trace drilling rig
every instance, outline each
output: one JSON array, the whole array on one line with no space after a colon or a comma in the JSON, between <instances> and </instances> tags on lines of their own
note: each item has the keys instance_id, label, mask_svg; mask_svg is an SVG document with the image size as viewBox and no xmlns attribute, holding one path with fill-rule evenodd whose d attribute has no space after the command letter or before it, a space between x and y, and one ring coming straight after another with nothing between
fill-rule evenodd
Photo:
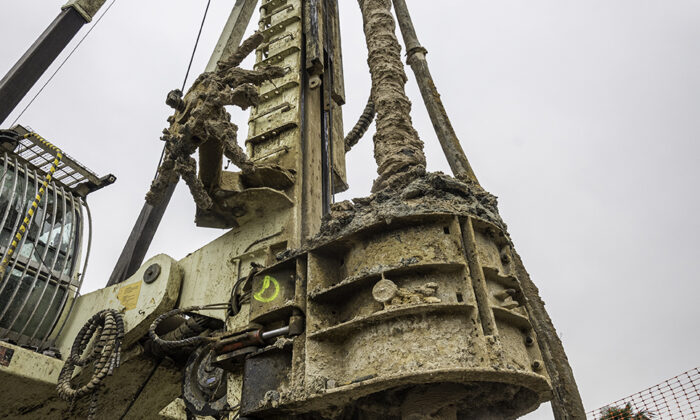
<instances>
[{"instance_id":1,"label":"drilling rig","mask_svg":"<svg viewBox=\"0 0 700 420\"><path fill-rule=\"evenodd\" d=\"M3 418L188 419L507 419L521 417L550 399L556 419L584 419L583 407L560 340L499 216L496 200L478 182L442 104L404 0L360 0L372 87L364 113L346 136L342 114L345 97L338 0L237 0L208 66L187 91L172 90L165 101L174 110L162 135L164 153L140 214L105 289L78 295L89 253L90 215L85 196L116 181L113 175L99 177L31 129L19 125L0 131L2 150L0 329L0 414ZM96 15L105 0L71 0L51 26L0 83L0 120L6 117L75 34ZM222 236L178 261L163 253L143 261L177 182L184 180L195 201L197 226L222 229ZM397 21L412 70L453 176L427 172L423 144L411 121L411 104L405 93L406 74L396 33ZM345 155L362 137L375 120L374 148L378 174L370 196L334 203L334 194L347 190ZM226 107L251 108L244 149ZM255 54L255 66L250 71L239 66L249 54ZM256 32L246 38L245 31L258 11ZM236 171L223 170L224 158L238 167Z\"/></svg>"}]
</instances>

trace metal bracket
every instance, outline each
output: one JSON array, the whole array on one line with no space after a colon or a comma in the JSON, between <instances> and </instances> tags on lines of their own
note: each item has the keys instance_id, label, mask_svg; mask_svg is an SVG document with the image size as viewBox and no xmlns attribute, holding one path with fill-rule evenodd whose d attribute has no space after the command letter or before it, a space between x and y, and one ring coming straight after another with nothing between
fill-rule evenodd
<instances>
[{"instance_id":1,"label":"metal bracket","mask_svg":"<svg viewBox=\"0 0 700 420\"><path fill-rule=\"evenodd\" d=\"M66 4L62 6L62 10L69 8L74 8L87 22L91 22L92 20L99 10L104 4L107 0L70 0Z\"/></svg>"}]
</instances>

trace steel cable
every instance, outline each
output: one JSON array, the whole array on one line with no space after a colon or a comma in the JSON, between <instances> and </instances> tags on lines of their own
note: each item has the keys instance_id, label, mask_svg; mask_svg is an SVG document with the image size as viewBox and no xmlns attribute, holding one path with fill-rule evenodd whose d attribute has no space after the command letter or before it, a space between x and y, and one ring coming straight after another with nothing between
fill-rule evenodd
<instances>
[{"instance_id":1,"label":"steel cable","mask_svg":"<svg viewBox=\"0 0 700 420\"><path fill-rule=\"evenodd\" d=\"M95 22L65 58L58 67L52 74L21 112L15 119L12 124L13 127L18 121L41 94L44 90L55 77L86 39L106 15L116 2L116 0L113 0L98 19Z\"/></svg>"},{"instance_id":2,"label":"steel cable","mask_svg":"<svg viewBox=\"0 0 700 420\"><path fill-rule=\"evenodd\" d=\"M211 4L211 0L208 0L203 17L196 40L192 53L183 83L181 91L184 92L191 68L198 46L203 29L208 13Z\"/></svg>"},{"instance_id":3,"label":"steel cable","mask_svg":"<svg viewBox=\"0 0 700 420\"><path fill-rule=\"evenodd\" d=\"M185 77L182 85L181 92L185 92L185 89L187 82L199 43L201 36L208 14L209 8L210 8L211 0L208 0L205 10L203 18L200 25L198 33L188 66L187 68ZM162 149L158 164L153 179L154 181L158 176L159 169L162 163L165 156L166 148L165 144Z\"/></svg>"}]
</instances>

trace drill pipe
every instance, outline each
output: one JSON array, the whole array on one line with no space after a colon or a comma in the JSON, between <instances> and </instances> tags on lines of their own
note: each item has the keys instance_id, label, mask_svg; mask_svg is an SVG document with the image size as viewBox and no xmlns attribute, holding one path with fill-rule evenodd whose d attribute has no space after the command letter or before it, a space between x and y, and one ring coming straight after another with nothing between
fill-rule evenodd
<instances>
[{"instance_id":1,"label":"drill pipe","mask_svg":"<svg viewBox=\"0 0 700 420\"><path fill-rule=\"evenodd\" d=\"M478 184L477 178L462 148L439 95L430 72L426 58L427 50L419 43L405 0L393 0L398 21L407 51L407 62L411 67L415 75L423 99L439 141L452 171L455 177L463 181L470 180Z\"/></svg>"}]
</instances>

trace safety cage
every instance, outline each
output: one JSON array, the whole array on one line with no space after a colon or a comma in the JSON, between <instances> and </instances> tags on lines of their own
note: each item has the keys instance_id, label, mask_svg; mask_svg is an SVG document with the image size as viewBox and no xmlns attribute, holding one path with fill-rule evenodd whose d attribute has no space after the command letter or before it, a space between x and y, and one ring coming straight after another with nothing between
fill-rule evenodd
<instances>
[{"instance_id":1,"label":"safety cage","mask_svg":"<svg viewBox=\"0 0 700 420\"><path fill-rule=\"evenodd\" d=\"M115 181L113 174L100 178L36 134L17 125L13 130L0 133L0 252L2 264L0 271L0 340L13 343L40 351L52 351L53 342L67 319L81 286L88 260L91 234L91 219L85 196L91 192ZM52 175L44 188L48 172Z\"/></svg>"}]
</instances>

